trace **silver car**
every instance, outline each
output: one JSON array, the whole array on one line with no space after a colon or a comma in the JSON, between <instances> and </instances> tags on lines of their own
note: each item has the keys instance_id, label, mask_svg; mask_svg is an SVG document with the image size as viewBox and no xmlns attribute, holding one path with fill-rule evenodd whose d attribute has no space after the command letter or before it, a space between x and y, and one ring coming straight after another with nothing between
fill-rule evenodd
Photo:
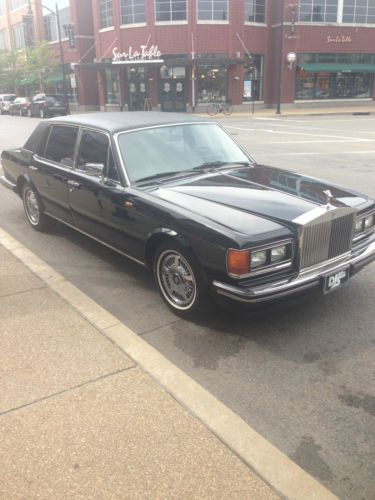
<instances>
[{"instance_id":1,"label":"silver car","mask_svg":"<svg viewBox=\"0 0 375 500\"><path fill-rule=\"evenodd\" d=\"M16 98L17 96L14 94L0 94L0 114L4 114L9 113L9 108L12 103Z\"/></svg>"}]
</instances>

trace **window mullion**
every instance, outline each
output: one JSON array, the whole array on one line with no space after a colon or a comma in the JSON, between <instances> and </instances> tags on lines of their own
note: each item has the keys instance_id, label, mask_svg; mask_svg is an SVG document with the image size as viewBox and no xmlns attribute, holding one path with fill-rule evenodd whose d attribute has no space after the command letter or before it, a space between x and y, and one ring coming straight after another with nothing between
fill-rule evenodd
<instances>
[{"instance_id":1,"label":"window mullion","mask_svg":"<svg viewBox=\"0 0 375 500\"><path fill-rule=\"evenodd\" d=\"M337 18L337 22L340 24L342 24L343 20L343 16L344 0L338 0L338 5Z\"/></svg>"}]
</instances>

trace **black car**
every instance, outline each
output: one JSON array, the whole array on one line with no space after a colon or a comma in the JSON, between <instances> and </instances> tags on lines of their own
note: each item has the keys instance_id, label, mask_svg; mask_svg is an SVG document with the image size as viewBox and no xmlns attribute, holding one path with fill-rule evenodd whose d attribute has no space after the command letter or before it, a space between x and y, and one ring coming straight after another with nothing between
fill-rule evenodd
<instances>
[{"instance_id":1,"label":"black car","mask_svg":"<svg viewBox=\"0 0 375 500\"><path fill-rule=\"evenodd\" d=\"M47 94L41 93L34 96L27 110L27 115L30 117L34 116L38 116L41 118L45 118L52 117L58 115L64 116L69 114L69 105L66 99L63 95L53 94Z\"/></svg>"},{"instance_id":2,"label":"black car","mask_svg":"<svg viewBox=\"0 0 375 500\"><path fill-rule=\"evenodd\" d=\"M13 116L16 115L22 116L26 115L31 102L29 98L27 97L17 97L12 103L9 107L9 114Z\"/></svg>"},{"instance_id":3,"label":"black car","mask_svg":"<svg viewBox=\"0 0 375 500\"><path fill-rule=\"evenodd\" d=\"M292 172L258 164L216 123L194 117L159 113L136 112L83 115L40 122L23 148L2 152L4 176L0 178L3 185L13 190L22 198L27 218L35 229L43 231L51 217L70 226L137 262L152 269L162 297L175 312L188 314L200 307L209 293L224 296L245 303L259 303L276 300L309 290L320 289L325 293L338 289L355 273L375 259L375 203L365 195Z\"/></svg>"}]
</instances>

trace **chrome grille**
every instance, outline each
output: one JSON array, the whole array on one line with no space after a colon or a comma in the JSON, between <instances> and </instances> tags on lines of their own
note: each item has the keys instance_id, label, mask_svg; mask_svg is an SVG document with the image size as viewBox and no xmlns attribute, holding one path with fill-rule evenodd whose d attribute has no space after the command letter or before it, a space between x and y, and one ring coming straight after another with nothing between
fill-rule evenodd
<instances>
[{"instance_id":1,"label":"chrome grille","mask_svg":"<svg viewBox=\"0 0 375 500\"><path fill-rule=\"evenodd\" d=\"M322 220L317 219L303 228L300 250L300 268L303 269L336 257L351 250L354 228L354 212L349 214L329 220L324 219Z\"/></svg>"}]
</instances>

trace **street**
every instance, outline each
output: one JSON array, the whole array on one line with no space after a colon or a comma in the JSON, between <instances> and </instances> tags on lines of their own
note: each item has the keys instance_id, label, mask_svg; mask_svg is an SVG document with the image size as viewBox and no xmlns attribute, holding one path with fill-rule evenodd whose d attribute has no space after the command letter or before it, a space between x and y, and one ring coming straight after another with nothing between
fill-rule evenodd
<instances>
[{"instance_id":1,"label":"street","mask_svg":"<svg viewBox=\"0 0 375 500\"><path fill-rule=\"evenodd\" d=\"M254 312L229 312L216 309L212 315L199 322L187 322L173 315L163 303L156 290L150 273L93 241L60 224L49 234L36 233L29 225L24 214L21 200L9 191L0 188L0 226L102 306L113 314L229 407L267 439L338 496L345 499L373 499L375 488L375 451L374 447L375 387L374 362L375 342L374 327L375 265L369 266L339 292L326 296L315 294L304 297L297 301L267 308ZM233 116L219 120L234 138L251 153L258 162L289 169L335 182L375 197L375 116L335 116L255 118ZM0 115L0 150L22 145L39 120Z\"/></svg>"}]
</instances>

